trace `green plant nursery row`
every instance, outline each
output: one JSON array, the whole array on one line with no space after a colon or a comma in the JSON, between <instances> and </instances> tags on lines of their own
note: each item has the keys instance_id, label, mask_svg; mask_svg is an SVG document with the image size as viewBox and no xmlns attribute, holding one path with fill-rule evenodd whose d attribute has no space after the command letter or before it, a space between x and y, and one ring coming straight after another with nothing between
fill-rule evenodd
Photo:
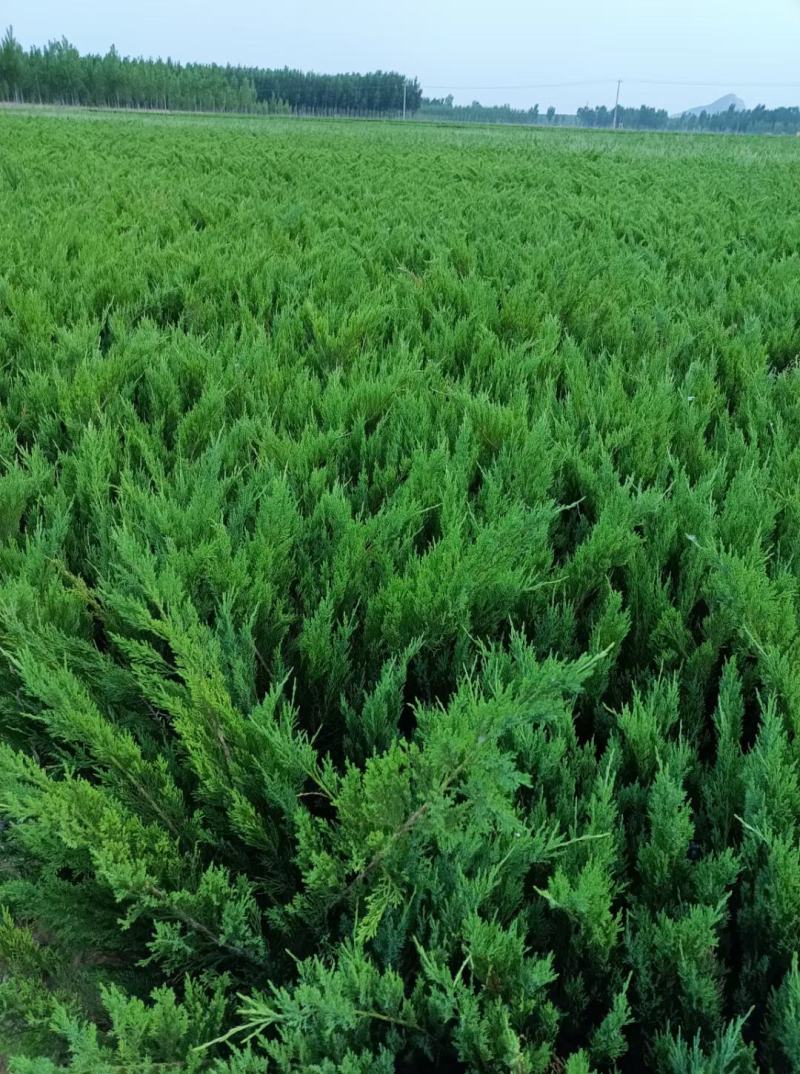
<instances>
[{"instance_id":1,"label":"green plant nursery row","mask_svg":"<svg viewBox=\"0 0 800 1074\"><path fill-rule=\"evenodd\" d=\"M485 1072L519 1074L781 1074L800 1070L800 259L800 147L789 141L250 119L25 115L0 116L0 1047L13 1074L192 1074Z\"/></svg>"}]
</instances>

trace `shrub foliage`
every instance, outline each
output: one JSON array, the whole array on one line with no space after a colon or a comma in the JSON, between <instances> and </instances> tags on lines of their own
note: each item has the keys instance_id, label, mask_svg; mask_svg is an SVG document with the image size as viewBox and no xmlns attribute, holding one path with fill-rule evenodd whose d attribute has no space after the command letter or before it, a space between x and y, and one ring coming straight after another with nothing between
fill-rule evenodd
<instances>
[{"instance_id":1,"label":"shrub foliage","mask_svg":"<svg viewBox=\"0 0 800 1074\"><path fill-rule=\"evenodd\" d=\"M0 1028L15 1074L405 1072L744 1074L800 1070L800 596L800 388L798 150L792 143L277 122L4 116L0 168Z\"/></svg>"}]
</instances>

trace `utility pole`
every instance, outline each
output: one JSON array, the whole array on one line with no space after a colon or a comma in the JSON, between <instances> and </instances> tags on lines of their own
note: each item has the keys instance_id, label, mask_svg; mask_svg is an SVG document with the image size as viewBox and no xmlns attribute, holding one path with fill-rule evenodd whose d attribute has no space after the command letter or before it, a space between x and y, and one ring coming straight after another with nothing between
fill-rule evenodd
<instances>
[{"instance_id":1,"label":"utility pole","mask_svg":"<svg viewBox=\"0 0 800 1074\"><path fill-rule=\"evenodd\" d=\"M616 130L618 127L618 111L620 91L621 84L621 80L618 80L617 85L616 98L615 103L613 128Z\"/></svg>"},{"instance_id":2,"label":"utility pole","mask_svg":"<svg viewBox=\"0 0 800 1074\"><path fill-rule=\"evenodd\" d=\"M406 106L407 84L407 79L404 79L403 88L403 113L402 117L404 121L406 118Z\"/></svg>"}]
</instances>

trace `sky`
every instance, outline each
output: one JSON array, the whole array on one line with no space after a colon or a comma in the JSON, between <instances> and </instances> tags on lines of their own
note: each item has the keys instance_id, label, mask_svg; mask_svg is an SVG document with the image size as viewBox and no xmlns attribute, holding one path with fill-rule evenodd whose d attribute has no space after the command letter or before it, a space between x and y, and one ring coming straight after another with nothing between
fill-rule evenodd
<instances>
[{"instance_id":1,"label":"sky","mask_svg":"<svg viewBox=\"0 0 800 1074\"><path fill-rule=\"evenodd\" d=\"M620 102L631 107L644 103L675 111L709 102L731 91L750 105L800 104L800 0L613 0L560 0L544 4L528 0L406 0L392 5L374 0L291 0L281 3L259 0L115 0L0 0L0 19L26 47L65 36L83 52L105 52L112 43L125 55L172 57L179 60L337 71L397 70L420 79L427 96L452 95L461 103L555 106L559 112L572 112L583 104L613 103L617 79L622 79Z\"/></svg>"}]
</instances>

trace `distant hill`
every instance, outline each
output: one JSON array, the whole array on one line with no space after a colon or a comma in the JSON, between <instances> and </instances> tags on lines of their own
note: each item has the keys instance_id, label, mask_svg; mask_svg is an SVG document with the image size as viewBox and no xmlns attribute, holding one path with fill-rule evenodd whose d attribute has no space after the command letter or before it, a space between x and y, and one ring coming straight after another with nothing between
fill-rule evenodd
<instances>
[{"instance_id":1,"label":"distant hill","mask_svg":"<svg viewBox=\"0 0 800 1074\"><path fill-rule=\"evenodd\" d=\"M719 98L710 104L703 106L699 106L687 109L681 114L686 115L699 115L703 112L710 114L715 114L727 111L733 105L736 110L744 110L746 106L744 101L736 95L731 93Z\"/></svg>"}]
</instances>

